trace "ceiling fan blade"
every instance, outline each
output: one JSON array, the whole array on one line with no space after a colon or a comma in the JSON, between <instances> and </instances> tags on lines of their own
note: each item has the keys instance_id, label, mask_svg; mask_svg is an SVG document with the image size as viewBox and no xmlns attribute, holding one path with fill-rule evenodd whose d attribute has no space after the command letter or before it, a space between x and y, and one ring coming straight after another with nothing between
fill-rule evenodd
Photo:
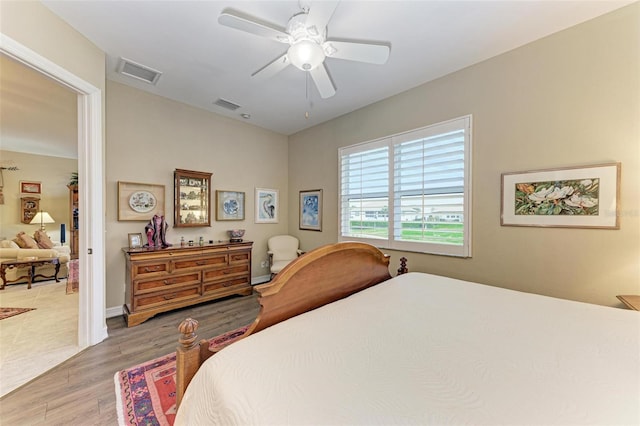
<instances>
[{"instance_id":1,"label":"ceiling fan blade","mask_svg":"<svg viewBox=\"0 0 640 426\"><path fill-rule=\"evenodd\" d=\"M337 6L340 1L316 1L310 6L308 15L305 24L309 32L313 35L322 35Z\"/></svg>"},{"instance_id":2,"label":"ceiling fan blade","mask_svg":"<svg viewBox=\"0 0 640 426\"><path fill-rule=\"evenodd\" d=\"M289 43L290 36L285 32L285 28L276 25L259 19L233 9L228 8L223 10L218 18L218 22L222 25L236 29L284 43Z\"/></svg>"},{"instance_id":3,"label":"ceiling fan blade","mask_svg":"<svg viewBox=\"0 0 640 426\"><path fill-rule=\"evenodd\" d=\"M333 40L327 40L323 46L325 53L328 57L376 64L383 64L387 62L390 50L390 46L383 44L363 43Z\"/></svg>"},{"instance_id":4,"label":"ceiling fan blade","mask_svg":"<svg viewBox=\"0 0 640 426\"><path fill-rule=\"evenodd\" d=\"M289 65L290 63L287 56L287 51L285 53L252 74L251 76L263 80L270 78L281 71Z\"/></svg>"},{"instance_id":5,"label":"ceiling fan blade","mask_svg":"<svg viewBox=\"0 0 640 426\"><path fill-rule=\"evenodd\" d=\"M322 64L310 71L311 76L322 98L327 98L331 97L336 94L336 89L330 77L326 68L325 64Z\"/></svg>"}]
</instances>

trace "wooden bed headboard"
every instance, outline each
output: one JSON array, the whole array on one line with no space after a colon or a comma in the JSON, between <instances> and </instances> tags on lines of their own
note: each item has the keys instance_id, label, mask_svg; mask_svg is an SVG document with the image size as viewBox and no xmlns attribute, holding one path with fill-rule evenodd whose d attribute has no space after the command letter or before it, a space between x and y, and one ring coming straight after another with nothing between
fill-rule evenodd
<instances>
[{"instance_id":1,"label":"wooden bed headboard","mask_svg":"<svg viewBox=\"0 0 640 426\"><path fill-rule=\"evenodd\" d=\"M303 255L288 265L271 282L254 287L259 293L261 309L255 321L249 329L248 334L259 331L279 322L340 299L390 278L389 269L389 257L371 245L352 242L344 242L320 247Z\"/></svg>"},{"instance_id":2,"label":"wooden bed headboard","mask_svg":"<svg viewBox=\"0 0 640 426\"><path fill-rule=\"evenodd\" d=\"M389 257L372 245L356 242L342 242L317 248L299 257L280 271L271 282L256 286L261 306L258 316L243 335L239 337L236 341L287 319L338 300L391 278L389 271ZM177 403L179 404L186 388L200 365L214 353L209 350L209 343L206 339L196 343L197 321L187 317L180 325L179 329L181 333L177 350L177 371L176 375L177 395ZM406 259L402 258L398 274L407 273Z\"/></svg>"}]
</instances>

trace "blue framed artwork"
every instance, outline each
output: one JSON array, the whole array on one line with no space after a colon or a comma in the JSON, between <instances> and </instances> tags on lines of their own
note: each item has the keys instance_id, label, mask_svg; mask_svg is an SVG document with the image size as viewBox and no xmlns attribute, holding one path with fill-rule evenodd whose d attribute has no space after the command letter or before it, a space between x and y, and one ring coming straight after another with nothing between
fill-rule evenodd
<instances>
[{"instance_id":1,"label":"blue framed artwork","mask_svg":"<svg viewBox=\"0 0 640 426\"><path fill-rule=\"evenodd\" d=\"M245 192L232 191L216 190L216 220L220 221L245 220Z\"/></svg>"},{"instance_id":2,"label":"blue framed artwork","mask_svg":"<svg viewBox=\"0 0 640 426\"><path fill-rule=\"evenodd\" d=\"M299 222L299 229L304 230L322 231L322 189L300 191Z\"/></svg>"}]
</instances>

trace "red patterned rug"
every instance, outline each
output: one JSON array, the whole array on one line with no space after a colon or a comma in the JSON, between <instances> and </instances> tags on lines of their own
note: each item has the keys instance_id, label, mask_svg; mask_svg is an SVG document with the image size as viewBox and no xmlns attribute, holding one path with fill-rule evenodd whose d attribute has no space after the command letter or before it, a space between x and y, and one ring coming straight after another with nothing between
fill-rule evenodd
<instances>
[{"instance_id":1,"label":"red patterned rug","mask_svg":"<svg viewBox=\"0 0 640 426\"><path fill-rule=\"evenodd\" d=\"M175 382L176 356L175 351L174 353L137 365L128 369L117 372L114 377L119 425L133 426L146 425L172 426L174 422L176 411L176 386ZM245 332L249 326L245 326L210 339L210 348L220 349L230 343Z\"/></svg>"},{"instance_id":2,"label":"red patterned rug","mask_svg":"<svg viewBox=\"0 0 640 426\"><path fill-rule=\"evenodd\" d=\"M35 308L4 308L0 307L0 320L1 320L14 316L33 310L37 309Z\"/></svg>"},{"instance_id":3,"label":"red patterned rug","mask_svg":"<svg viewBox=\"0 0 640 426\"><path fill-rule=\"evenodd\" d=\"M66 294L72 294L79 291L79 259L75 259L68 262L68 272L66 290Z\"/></svg>"}]
</instances>

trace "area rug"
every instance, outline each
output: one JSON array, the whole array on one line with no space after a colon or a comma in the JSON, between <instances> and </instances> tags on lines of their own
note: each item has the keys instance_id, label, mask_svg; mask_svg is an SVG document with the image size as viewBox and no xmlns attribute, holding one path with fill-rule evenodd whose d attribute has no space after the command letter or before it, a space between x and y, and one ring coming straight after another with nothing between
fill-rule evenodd
<instances>
[{"instance_id":1,"label":"area rug","mask_svg":"<svg viewBox=\"0 0 640 426\"><path fill-rule=\"evenodd\" d=\"M118 420L118 424L128 426L151 425L169 426L173 425L176 413L176 386L175 382L176 364L176 352L132 367L118 372L114 375ZM211 339L209 348L219 350L244 334L249 326L244 326Z\"/></svg>"},{"instance_id":2,"label":"area rug","mask_svg":"<svg viewBox=\"0 0 640 426\"><path fill-rule=\"evenodd\" d=\"M1 320L14 316L33 310L37 309L35 308L4 308L0 307L0 320Z\"/></svg>"},{"instance_id":3,"label":"area rug","mask_svg":"<svg viewBox=\"0 0 640 426\"><path fill-rule=\"evenodd\" d=\"M66 294L72 294L79 291L79 259L75 259L68 262L68 272L66 290Z\"/></svg>"}]
</instances>

